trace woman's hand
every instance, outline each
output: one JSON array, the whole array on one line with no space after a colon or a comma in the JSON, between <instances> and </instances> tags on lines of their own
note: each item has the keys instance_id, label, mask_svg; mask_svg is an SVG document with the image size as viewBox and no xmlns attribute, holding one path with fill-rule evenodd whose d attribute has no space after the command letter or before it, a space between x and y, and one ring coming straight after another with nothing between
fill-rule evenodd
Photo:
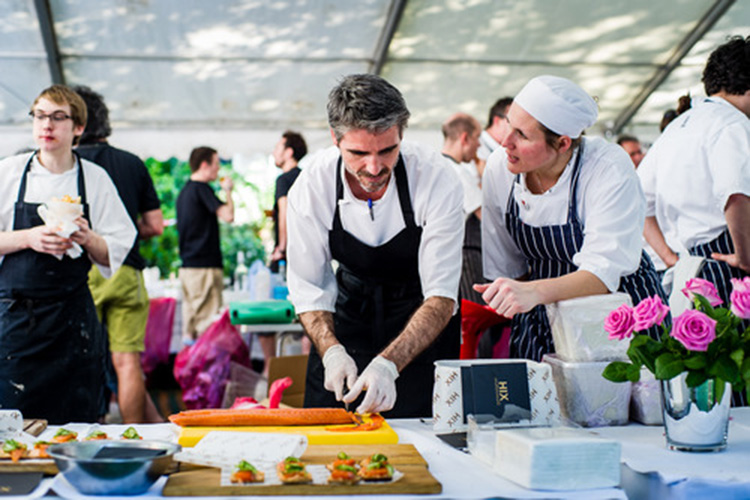
<instances>
[{"instance_id":1,"label":"woman's hand","mask_svg":"<svg viewBox=\"0 0 750 500\"><path fill-rule=\"evenodd\" d=\"M72 244L70 239L61 237L44 225L39 225L28 230L28 243L29 247L36 252L59 256L64 254L67 250L71 248Z\"/></svg>"},{"instance_id":2,"label":"woman's hand","mask_svg":"<svg viewBox=\"0 0 750 500\"><path fill-rule=\"evenodd\" d=\"M477 284L473 285L473 289L482 295L483 300L500 315L510 318L519 313L523 313L529 311L542 302L537 292L536 283L532 282L524 282L506 278L498 278L494 282L487 284Z\"/></svg>"},{"instance_id":3,"label":"woman's hand","mask_svg":"<svg viewBox=\"0 0 750 500\"><path fill-rule=\"evenodd\" d=\"M78 225L79 229L71 234L70 239L74 242L80 245L85 248L91 240L95 233L91 230L88 221L82 216L75 219L74 222Z\"/></svg>"}]
</instances>

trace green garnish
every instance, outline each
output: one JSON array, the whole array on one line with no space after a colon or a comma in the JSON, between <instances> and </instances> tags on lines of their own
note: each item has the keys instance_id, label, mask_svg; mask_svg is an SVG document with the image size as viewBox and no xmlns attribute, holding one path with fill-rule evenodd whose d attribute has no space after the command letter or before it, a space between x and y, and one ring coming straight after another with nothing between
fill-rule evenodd
<instances>
[{"instance_id":1,"label":"green garnish","mask_svg":"<svg viewBox=\"0 0 750 500\"><path fill-rule=\"evenodd\" d=\"M385 467L387 470L389 475L392 476L393 476L394 472L394 468L389 464L388 463Z\"/></svg>"},{"instance_id":2,"label":"green garnish","mask_svg":"<svg viewBox=\"0 0 750 500\"><path fill-rule=\"evenodd\" d=\"M377 453L372 455L371 460L373 462L387 462L388 459L385 455L380 453Z\"/></svg>"},{"instance_id":3,"label":"green garnish","mask_svg":"<svg viewBox=\"0 0 750 500\"><path fill-rule=\"evenodd\" d=\"M131 426L126 429L122 434L122 438L127 439L141 439L141 437L138 433L135 428Z\"/></svg>"},{"instance_id":4,"label":"green garnish","mask_svg":"<svg viewBox=\"0 0 750 500\"><path fill-rule=\"evenodd\" d=\"M345 464L340 464L335 467L338 470L340 470L355 473L357 472L356 468L352 466Z\"/></svg>"},{"instance_id":5,"label":"green garnish","mask_svg":"<svg viewBox=\"0 0 750 500\"><path fill-rule=\"evenodd\" d=\"M26 445L20 443L13 439L8 439L3 443L2 448L3 452L8 453L18 449L25 449Z\"/></svg>"},{"instance_id":6,"label":"green garnish","mask_svg":"<svg viewBox=\"0 0 750 500\"><path fill-rule=\"evenodd\" d=\"M341 460L345 460L350 459L349 455L343 451L338 453L337 458Z\"/></svg>"},{"instance_id":7,"label":"green garnish","mask_svg":"<svg viewBox=\"0 0 750 500\"><path fill-rule=\"evenodd\" d=\"M296 472L303 471L304 469L303 465L297 462L295 463L287 463L285 466L285 472Z\"/></svg>"},{"instance_id":8,"label":"green garnish","mask_svg":"<svg viewBox=\"0 0 750 500\"><path fill-rule=\"evenodd\" d=\"M284 459L285 464L294 463L298 463L300 462L298 458L291 456Z\"/></svg>"},{"instance_id":9,"label":"green garnish","mask_svg":"<svg viewBox=\"0 0 750 500\"><path fill-rule=\"evenodd\" d=\"M237 465L237 469L240 471L249 471L255 474L258 472L256 468L251 464L245 460L241 460Z\"/></svg>"},{"instance_id":10,"label":"green garnish","mask_svg":"<svg viewBox=\"0 0 750 500\"><path fill-rule=\"evenodd\" d=\"M102 437L106 437L106 433L102 431L98 430L94 431L92 431L87 437L87 439L92 439Z\"/></svg>"},{"instance_id":11,"label":"green garnish","mask_svg":"<svg viewBox=\"0 0 750 500\"><path fill-rule=\"evenodd\" d=\"M55 437L73 435L74 437L78 435L76 434L78 433L62 428L58 430L54 436Z\"/></svg>"}]
</instances>

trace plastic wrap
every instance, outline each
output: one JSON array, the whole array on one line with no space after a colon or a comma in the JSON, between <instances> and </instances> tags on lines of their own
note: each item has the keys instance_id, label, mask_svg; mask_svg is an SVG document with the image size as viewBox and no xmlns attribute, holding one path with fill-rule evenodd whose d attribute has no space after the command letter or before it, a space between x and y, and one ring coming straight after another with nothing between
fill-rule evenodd
<instances>
[{"instance_id":1,"label":"plastic wrap","mask_svg":"<svg viewBox=\"0 0 750 500\"><path fill-rule=\"evenodd\" d=\"M626 360L628 343L617 340L610 340L604 328L604 322L609 313L623 304L633 305L630 296L624 293L607 294L576 298L547 305L546 309L556 353L561 360L575 362L615 360Z\"/></svg>"},{"instance_id":2,"label":"plastic wrap","mask_svg":"<svg viewBox=\"0 0 750 500\"><path fill-rule=\"evenodd\" d=\"M176 357L173 374L183 390L183 399L188 409L219 408L222 402L226 384L230 376L230 362L233 361L246 367L250 367L249 349L242 339L237 330L230 322L228 309L221 317L206 330L193 345L185 348Z\"/></svg>"},{"instance_id":3,"label":"plastic wrap","mask_svg":"<svg viewBox=\"0 0 750 500\"><path fill-rule=\"evenodd\" d=\"M630 419L648 425L663 425L662 395L661 381L656 380L653 374L644 367L641 371L641 376L640 381L632 384L632 388L630 414Z\"/></svg>"},{"instance_id":4,"label":"plastic wrap","mask_svg":"<svg viewBox=\"0 0 750 500\"><path fill-rule=\"evenodd\" d=\"M568 362L560 360L557 356L548 354L543 357L543 362L550 365L557 390L562 416L579 425L589 427L624 425L628 423L631 392L631 382L615 383L602 378L602 372L609 362Z\"/></svg>"}]
</instances>

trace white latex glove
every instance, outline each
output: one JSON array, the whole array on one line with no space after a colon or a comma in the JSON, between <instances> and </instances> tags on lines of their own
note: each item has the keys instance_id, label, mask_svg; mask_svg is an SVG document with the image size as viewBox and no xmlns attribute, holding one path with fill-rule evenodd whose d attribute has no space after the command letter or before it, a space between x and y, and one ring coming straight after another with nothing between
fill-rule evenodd
<instances>
[{"instance_id":1,"label":"white latex glove","mask_svg":"<svg viewBox=\"0 0 750 500\"><path fill-rule=\"evenodd\" d=\"M357 379L357 367L355 362L346 352L345 347L339 343L327 349L322 359L325 371L324 378L324 388L335 393L336 400L341 402L343 395L344 384L346 381L347 387L352 388Z\"/></svg>"},{"instance_id":2,"label":"white latex glove","mask_svg":"<svg viewBox=\"0 0 750 500\"><path fill-rule=\"evenodd\" d=\"M366 394L361 404L356 411L361 414L387 411L393 408L397 396L395 382L399 375L396 364L379 355L370 362L348 393L344 396L343 401L348 404L358 397L362 390L366 390Z\"/></svg>"}]
</instances>

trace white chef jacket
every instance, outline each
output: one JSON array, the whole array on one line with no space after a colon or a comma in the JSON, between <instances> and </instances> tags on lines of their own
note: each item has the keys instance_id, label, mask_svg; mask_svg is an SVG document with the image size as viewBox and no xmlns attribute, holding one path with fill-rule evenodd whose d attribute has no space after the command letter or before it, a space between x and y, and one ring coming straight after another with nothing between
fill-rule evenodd
<instances>
[{"instance_id":1,"label":"white chef jacket","mask_svg":"<svg viewBox=\"0 0 750 500\"><path fill-rule=\"evenodd\" d=\"M714 240L727 228L724 210L731 194L750 195L750 121L747 116L724 99L715 96L706 99L675 119L651 147L637 170L642 183L647 203L647 215L655 217L668 245L677 252Z\"/></svg>"},{"instance_id":2,"label":"white chef jacket","mask_svg":"<svg viewBox=\"0 0 750 500\"><path fill-rule=\"evenodd\" d=\"M477 151L477 156L479 159L486 160L494 151L498 149L502 149L500 144L485 130L483 130L480 135L479 142L480 140L480 145Z\"/></svg>"},{"instance_id":3,"label":"white chef jacket","mask_svg":"<svg viewBox=\"0 0 750 500\"><path fill-rule=\"evenodd\" d=\"M126 210L110 177L104 169L88 160L82 159L83 172L91 229L104 238L109 252L109 266L96 264L104 277L110 277L121 265L133 245L137 232ZM78 168L71 169L61 174L53 173L43 167L35 155L27 178L25 202L32 203L45 203L53 197L60 198L65 195L78 196ZM0 231L13 231L14 205L17 199L22 174L30 156L27 152L0 161ZM4 257L0 256L0 267Z\"/></svg>"},{"instance_id":4,"label":"white chef jacket","mask_svg":"<svg viewBox=\"0 0 750 500\"><path fill-rule=\"evenodd\" d=\"M332 228L336 197L336 168L340 153L338 147L332 146L314 155L293 185L288 196L288 262L287 277L291 299L298 313L317 310L334 312L338 292L329 244L329 232ZM416 225L423 228L418 256L420 280L424 297L439 296L456 300L460 276L464 223L462 208L463 199L460 181L440 154L412 143L402 142L400 149L404 162ZM373 221L366 201L359 200L354 197L344 177L345 169L342 163L341 174L344 189L343 198L339 203L341 223L344 229L367 245L376 246L386 243L405 227L393 174L383 197L373 203Z\"/></svg>"},{"instance_id":5,"label":"white chef jacket","mask_svg":"<svg viewBox=\"0 0 750 500\"><path fill-rule=\"evenodd\" d=\"M465 220L478 209L481 208L482 200L482 193L478 173L473 163L458 163L450 158L445 158L446 162L449 166L457 175L460 180L463 190L463 211Z\"/></svg>"},{"instance_id":6,"label":"white chef jacket","mask_svg":"<svg viewBox=\"0 0 750 500\"><path fill-rule=\"evenodd\" d=\"M583 137L584 150L579 178L576 206L579 219L583 227L584 241L581 249L573 258L573 262L579 269L589 271L598 277L611 292L619 288L620 278L636 271L640 263L645 209L643 193L629 157L621 148L602 139ZM502 148L489 157L483 180L482 237L484 275L489 281L501 277L518 278L528 272L528 265L521 251L516 245L505 226L505 214L512 184L515 184L514 197L519 207L519 216L524 223L537 227L563 224L567 222L569 193L573 165L580 150L575 152L556 184L542 195L533 194L526 187L526 176L522 173L520 183L515 183L515 177L507 168L507 156Z\"/></svg>"}]
</instances>

